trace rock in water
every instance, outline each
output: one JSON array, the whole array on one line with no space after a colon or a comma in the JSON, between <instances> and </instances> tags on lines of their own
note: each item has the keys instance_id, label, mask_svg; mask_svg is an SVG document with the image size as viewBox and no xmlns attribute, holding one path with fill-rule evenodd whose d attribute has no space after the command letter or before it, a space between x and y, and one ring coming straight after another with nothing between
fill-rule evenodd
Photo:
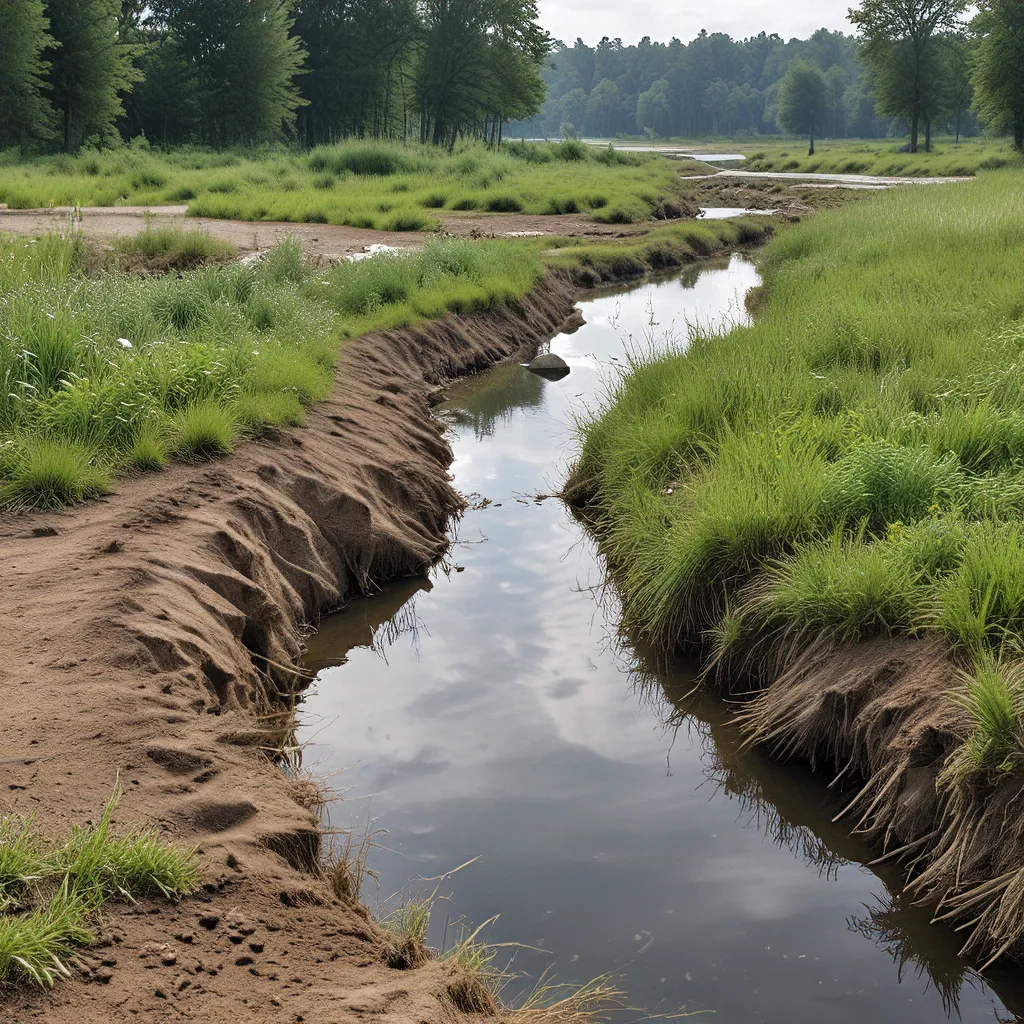
<instances>
[{"instance_id":1,"label":"rock in water","mask_svg":"<svg viewBox=\"0 0 1024 1024\"><path fill-rule=\"evenodd\" d=\"M562 379L570 373L570 368L564 359L551 353L546 353L536 357L526 366L530 371L551 380Z\"/></svg>"}]
</instances>

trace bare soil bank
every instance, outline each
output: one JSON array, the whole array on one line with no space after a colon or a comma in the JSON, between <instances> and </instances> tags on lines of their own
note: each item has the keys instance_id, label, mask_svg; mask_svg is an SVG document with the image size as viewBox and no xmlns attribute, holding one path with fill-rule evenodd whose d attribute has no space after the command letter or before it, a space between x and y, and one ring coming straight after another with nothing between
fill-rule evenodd
<instances>
[{"instance_id":1,"label":"bare soil bank","mask_svg":"<svg viewBox=\"0 0 1024 1024\"><path fill-rule=\"evenodd\" d=\"M573 310L574 287L565 276L549 275L529 297L514 306L365 337L344 346L333 396L310 411L306 428L243 447L228 460L196 467L179 466L122 483L115 497L67 512L0 520L0 677L5 707L0 761L7 809L36 814L43 828L65 828L96 815L120 776L125 792L116 818L154 823L179 842L200 844L207 869L207 892L174 908L147 906L112 913L103 927L103 947L86 954L88 969L50 996L15 992L0 1002L0 1021L92 1022L185 1019L205 1022L383 1020L403 1023L454 1019L459 967L439 961L404 973L383 965L380 929L361 908L341 905L314 871L322 838L299 785L260 751L286 740L289 696L302 684L290 667L301 652L300 626L390 577L421 572L446 551L446 529L462 503L446 479L452 451L428 413L431 390L445 380L527 352L552 336Z\"/></svg>"},{"instance_id":2,"label":"bare soil bank","mask_svg":"<svg viewBox=\"0 0 1024 1024\"><path fill-rule=\"evenodd\" d=\"M381 244L397 247L421 246L426 238L435 236L434 232L400 232L342 226L299 223L239 221L188 217L186 206L145 208L141 207L82 208L74 227L88 237L102 240L135 235L144 230L148 223L192 229L200 228L214 238L230 243L243 253L267 250L288 238L300 239L307 255L337 257L362 252L370 245ZM583 214L541 215L486 213L452 213L442 219L442 232L458 236L492 236L540 235L607 238L642 234L650 230L653 222L619 225L598 223ZM29 236L68 230L73 210L69 209L0 211L0 232Z\"/></svg>"}]
</instances>

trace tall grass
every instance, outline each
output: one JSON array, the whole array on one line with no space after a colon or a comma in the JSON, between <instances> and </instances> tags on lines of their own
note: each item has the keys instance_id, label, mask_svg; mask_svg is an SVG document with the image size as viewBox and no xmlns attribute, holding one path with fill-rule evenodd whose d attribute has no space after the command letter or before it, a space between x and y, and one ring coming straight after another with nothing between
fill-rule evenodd
<instances>
[{"instance_id":1,"label":"tall grass","mask_svg":"<svg viewBox=\"0 0 1024 1024\"><path fill-rule=\"evenodd\" d=\"M159 468L171 458L194 462L227 453L238 438L302 422L305 407L329 394L340 340L370 330L408 324L452 310L468 310L513 301L530 289L542 270L533 250L504 242L433 241L420 251L341 265L326 272L305 265L297 244L285 243L255 263L208 266L178 275L143 277L107 272L90 278L82 269L85 256L78 239L50 236L29 242L0 240L0 509L53 508L105 493L121 473Z\"/></svg>"},{"instance_id":2,"label":"tall grass","mask_svg":"<svg viewBox=\"0 0 1024 1024\"><path fill-rule=\"evenodd\" d=\"M353 140L306 154L273 149L262 152L217 153L185 148L162 152L132 147L116 151L30 159L0 159L0 200L15 209L55 206L86 206L187 204L191 214L207 217L339 224L402 231L433 230L440 224L436 210L532 213L584 213L599 221L625 223L663 214L679 193L678 166L659 156L600 150L571 141L560 144L514 143L493 151L478 143L463 143L452 153L434 146Z\"/></svg>"},{"instance_id":3,"label":"tall grass","mask_svg":"<svg viewBox=\"0 0 1024 1024\"><path fill-rule=\"evenodd\" d=\"M116 835L111 821L121 792L117 790L93 826L76 826L66 841L40 835L33 821L6 815L0 822L0 984L24 982L47 988L70 974L68 964L78 948L92 941L90 926L102 905L111 899L132 901L145 896L178 900L198 888L200 877L193 852L166 845L155 832L134 828Z\"/></svg>"},{"instance_id":4,"label":"tall grass","mask_svg":"<svg viewBox=\"0 0 1024 1024\"><path fill-rule=\"evenodd\" d=\"M604 413L585 426L575 481L590 496L618 573L628 618L647 637L668 646L710 630L723 650L779 634L809 644L824 631L850 640L873 635L939 635L969 665L1003 653L1011 661L1024 652L1024 447L1021 430L1024 405L1024 198L1017 175L1003 170L962 185L888 193L801 224L770 242L760 261L770 297L761 318L720 338L696 338L687 354L672 354L630 367Z\"/></svg>"},{"instance_id":5,"label":"tall grass","mask_svg":"<svg viewBox=\"0 0 1024 1024\"><path fill-rule=\"evenodd\" d=\"M1010 141L985 138L961 139L958 144L954 138L935 139L932 153L924 152L924 139L920 139L920 151L915 154L899 152L906 139L864 140L827 140L816 143L814 156L808 156L805 143L794 140L771 142L758 141L756 152L750 152L742 169L760 171L789 171L919 177L950 176L967 176L1008 167L1024 170L1024 162L1014 150Z\"/></svg>"}]
</instances>

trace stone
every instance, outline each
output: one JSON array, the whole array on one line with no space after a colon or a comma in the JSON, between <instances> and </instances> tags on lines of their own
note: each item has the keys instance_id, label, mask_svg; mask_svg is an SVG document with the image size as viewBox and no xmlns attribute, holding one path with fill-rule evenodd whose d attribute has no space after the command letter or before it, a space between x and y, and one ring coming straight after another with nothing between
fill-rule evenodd
<instances>
[{"instance_id":1,"label":"stone","mask_svg":"<svg viewBox=\"0 0 1024 1024\"><path fill-rule=\"evenodd\" d=\"M527 366L530 371L551 380L562 379L570 373L570 366L560 357L551 353L545 353L534 358Z\"/></svg>"}]
</instances>

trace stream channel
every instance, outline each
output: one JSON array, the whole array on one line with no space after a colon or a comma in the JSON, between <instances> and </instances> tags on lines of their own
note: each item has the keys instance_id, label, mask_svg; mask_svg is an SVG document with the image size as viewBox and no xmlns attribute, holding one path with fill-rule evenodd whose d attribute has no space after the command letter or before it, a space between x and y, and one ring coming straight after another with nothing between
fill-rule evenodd
<instances>
[{"instance_id":1,"label":"stream channel","mask_svg":"<svg viewBox=\"0 0 1024 1024\"><path fill-rule=\"evenodd\" d=\"M564 380L548 381L512 363L456 383L436 411L451 433L454 484L470 501L447 561L424 578L403 580L327 619L310 641L307 665L319 674L301 709L305 765L348 792L331 817L335 827L374 823L385 830L369 860L380 881L363 889L370 906L400 891L428 895L439 883L427 880L479 858L441 883L429 934L432 946L451 946L462 918L473 927L500 915L483 933L499 950L500 965L514 959L507 997L530 987L547 967L559 982L581 983L611 972L633 1006L652 1014L710 1010L696 1019L784 1024L1011 1020L1024 1009L1024 971L998 967L981 978L957 956L958 938L900 895L900 874L893 866L866 867L874 852L832 820L843 804L825 776L745 748L723 704L693 691L693 673L683 664L667 671L619 638L617 607L593 540L558 499L536 496L559 489L576 446L572 417L599 406L628 352L646 349L645 333L685 345L690 325L717 329L744 320L743 295L759 281L753 263L738 256L628 288L593 293L580 303L587 325L550 343L572 368Z\"/></svg>"}]
</instances>

